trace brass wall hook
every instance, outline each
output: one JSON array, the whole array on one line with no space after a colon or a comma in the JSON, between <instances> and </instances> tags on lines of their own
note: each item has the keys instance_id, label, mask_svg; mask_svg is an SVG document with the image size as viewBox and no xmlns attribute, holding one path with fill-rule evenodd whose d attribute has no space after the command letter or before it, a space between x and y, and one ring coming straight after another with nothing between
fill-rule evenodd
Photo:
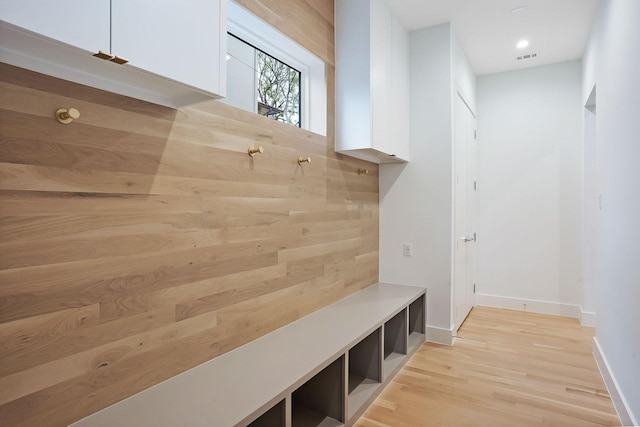
<instances>
[{"instance_id":1,"label":"brass wall hook","mask_svg":"<svg viewBox=\"0 0 640 427\"><path fill-rule=\"evenodd\" d=\"M364 168L359 168L357 171L358 175L368 175L369 172L368 169Z\"/></svg>"},{"instance_id":2,"label":"brass wall hook","mask_svg":"<svg viewBox=\"0 0 640 427\"><path fill-rule=\"evenodd\" d=\"M298 160L298 164L300 165L304 163L311 163L311 157L299 157Z\"/></svg>"},{"instance_id":3,"label":"brass wall hook","mask_svg":"<svg viewBox=\"0 0 640 427\"><path fill-rule=\"evenodd\" d=\"M256 155L256 154L260 154L264 152L264 150L262 146L260 146L256 148L254 147L250 147L248 150L248 155L252 157Z\"/></svg>"},{"instance_id":4,"label":"brass wall hook","mask_svg":"<svg viewBox=\"0 0 640 427\"><path fill-rule=\"evenodd\" d=\"M65 124L70 124L74 120L79 118L80 114L78 110L74 108L65 109L67 108L61 108L56 111L56 118L60 123Z\"/></svg>"}]
</instances>

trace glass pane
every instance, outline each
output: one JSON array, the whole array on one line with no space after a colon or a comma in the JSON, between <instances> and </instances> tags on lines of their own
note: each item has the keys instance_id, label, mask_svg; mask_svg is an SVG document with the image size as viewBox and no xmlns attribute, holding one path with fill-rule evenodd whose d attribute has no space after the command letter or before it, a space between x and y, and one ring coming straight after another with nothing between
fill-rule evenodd
<instances>
[{"instance_id":1,"label":"glass pane","mask_svg":"<svg viewBox=\"0 0 640 427\"><path fill-rule=\"evenodd\" d=\"M257 56L258 62L257 78L258 96L258 112L285 123L295 126L300 127L300 72L278 60L258 50Z\"/></svg>"},{"instance_id":2,"label":"glass pane","mask_svg":"<svg viewBox=\"0 0 640 427\"><path fill-rule=\"evenodd\" d=\"M228 42L227 65L228 69L227 98L221 101L248 111L252 111L271 118L294 126L301 127L301 89L301 73L297 70L269 55L229 33Z\"/></svg>"}]
</instances>

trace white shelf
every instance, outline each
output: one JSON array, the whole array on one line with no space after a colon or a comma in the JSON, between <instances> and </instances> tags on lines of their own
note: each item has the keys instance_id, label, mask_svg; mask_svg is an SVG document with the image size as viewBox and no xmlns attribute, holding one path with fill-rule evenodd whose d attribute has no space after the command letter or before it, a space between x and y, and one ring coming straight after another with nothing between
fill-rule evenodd
<instances>
[{"instance_id":1,"label":"white shelf","mask_svg":"<svg viewBox=\"0 0 640 427\"><path fill-rule=\"evenodd\" d=\"M426 336L425 333L426 328L425 315L426 307L425 296L421 296L408 306L408 319L409 323L408 328L409 338L408 345L408 351L417 350L425 341Z\"/></svg>"},{"instance_id":2,"label":"white shelf","mask_svg":"<svg viewBox=\"0 0 640 427\"><path fill-rule=\"evenodd\" d=\"M417 350L425 341L425 335L423 334L414 332L409 335L408 342L408 348L410 353L413 350Z\"/></svg>"},{"instance_id":3,"label":"white shelf","mask_svg":"<svg viewBox=\"0 0 640 427\"><path fill-rule=\"evenodd\" d=\"M404 354L392 352L384 360L384 378L386 379L390 377L393 377L404 363L406 355Z\"/></svg>"},{"instance_id":4,"label":"white shelf","mask_svg":"<svg viewBox=\"0 0 640 427\"><path fill-rule=\"evenodd\" d=\"M305 407L299 407L294 410L292 418L292 427L337 427L345 425L338 420Z\"/></svg>"},{"instance_id":5,"label":"white shelf","mask_svg":"<svg viewBox=\"0 0 640 427\"><path fill-rule=\"evenodd\" d=\"M350 373L349 378L350 389L352 384L358 384L349 392L348 399L348 419L353 418L356 413L377 393L382 386L380 381L358 376Z\"/></svg>"}]
</instances>

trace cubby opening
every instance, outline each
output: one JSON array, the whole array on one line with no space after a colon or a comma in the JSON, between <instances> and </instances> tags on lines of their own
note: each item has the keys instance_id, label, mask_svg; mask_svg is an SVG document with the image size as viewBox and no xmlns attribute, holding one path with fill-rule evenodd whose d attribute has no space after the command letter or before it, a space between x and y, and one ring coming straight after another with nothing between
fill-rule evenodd
<instances>
[{"instance_id":1,"label":"cubby opening","mask_svg":"<svg viewBox=\"0 0 640 427\"><path fill-rule=\"evenodd\" d=\"M378 328L348 351L348 366L348 410L349 414L348 419L351 419L360 408L370 399L380 386L382 379L382 354L381 341L382 329Z\"/></svg>"},{"instance_id":2,"label":"cubby opening","mask_svg":"<svg viewBox=\"0 0 640 427\"><path fill-rule=\"evenodd\" d=\"M384 354L383 373L385 378L390 375L396 372L401 365L407 352L407 312L405 308L387 321L384 325Z\"/></svg>"},{"instance_id":3,"label":"cubby opening","mask_svg":"<svg viewBox=\"0 0 640 427\"><path fill-rule=\"evenodd\" d=\"M409 341L408 345L410 351L423 344L425 340L425 296L423 295L409 305Z\"/></svg>"},{"instance_id":4,"label":"cubby opening","mask_svg":"<svg viewBox=\"0 0 640 427\"><path fill-rule=\"evenodd\" d=\"M329 427L342 426L345 420L345 398L344 394L345 390L344 378L345 374L345 356L343 355L299 387L292 395L292 427Z\"/></svg>"},{"instance_id":5,"label":"cubby opening","mask_svg":"<svg viewBox=\"0 0 640 427\"><path fill-rule=\"evenodd\" d=\"M258 418L248 425L248 427L285 427L285 402L286 401L282 400Z\"/></svg>"}]
</instances>

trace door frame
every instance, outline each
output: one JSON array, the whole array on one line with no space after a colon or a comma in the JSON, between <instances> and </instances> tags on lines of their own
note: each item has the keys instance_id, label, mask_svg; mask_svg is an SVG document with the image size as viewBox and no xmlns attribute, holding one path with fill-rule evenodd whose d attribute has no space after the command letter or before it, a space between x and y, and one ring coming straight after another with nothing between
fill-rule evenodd
<instances>
[{"instance_id":1,"label":"door frame","mask_svg":"<svg viewBox=\"0 0 640 427\"><path fill-rule=\"evenodd\" d=\"M452 176L452 256L451 279L451 323L453 336L457 336L457 331L463 323L470 311L475 305L475 285L477 277L477 200L477 176L478 170L477 147L470 153L468 148L465 152L466 162L465 173L466 183L465 187L466 193L464 207L465 211L464 232L458 229L457 219L458 211L458 199L457 182L459 169L458 148L458 101L469 112L472 122L466 129L471 142L477 144L477 117L461 89L457 87L454 100L453 113ZM457 257L457 250L461 237L475 237L474 241L465 243L465 279L462 285L458 279L457 271L459 264ZM461 305L458 297L461 293L465 295L465 302ZM458 312L461 307L464 313ZM460 289L461 284L464 288ZM469 229L473 226L473 230Z\"/></svg>"}]
</instances>

